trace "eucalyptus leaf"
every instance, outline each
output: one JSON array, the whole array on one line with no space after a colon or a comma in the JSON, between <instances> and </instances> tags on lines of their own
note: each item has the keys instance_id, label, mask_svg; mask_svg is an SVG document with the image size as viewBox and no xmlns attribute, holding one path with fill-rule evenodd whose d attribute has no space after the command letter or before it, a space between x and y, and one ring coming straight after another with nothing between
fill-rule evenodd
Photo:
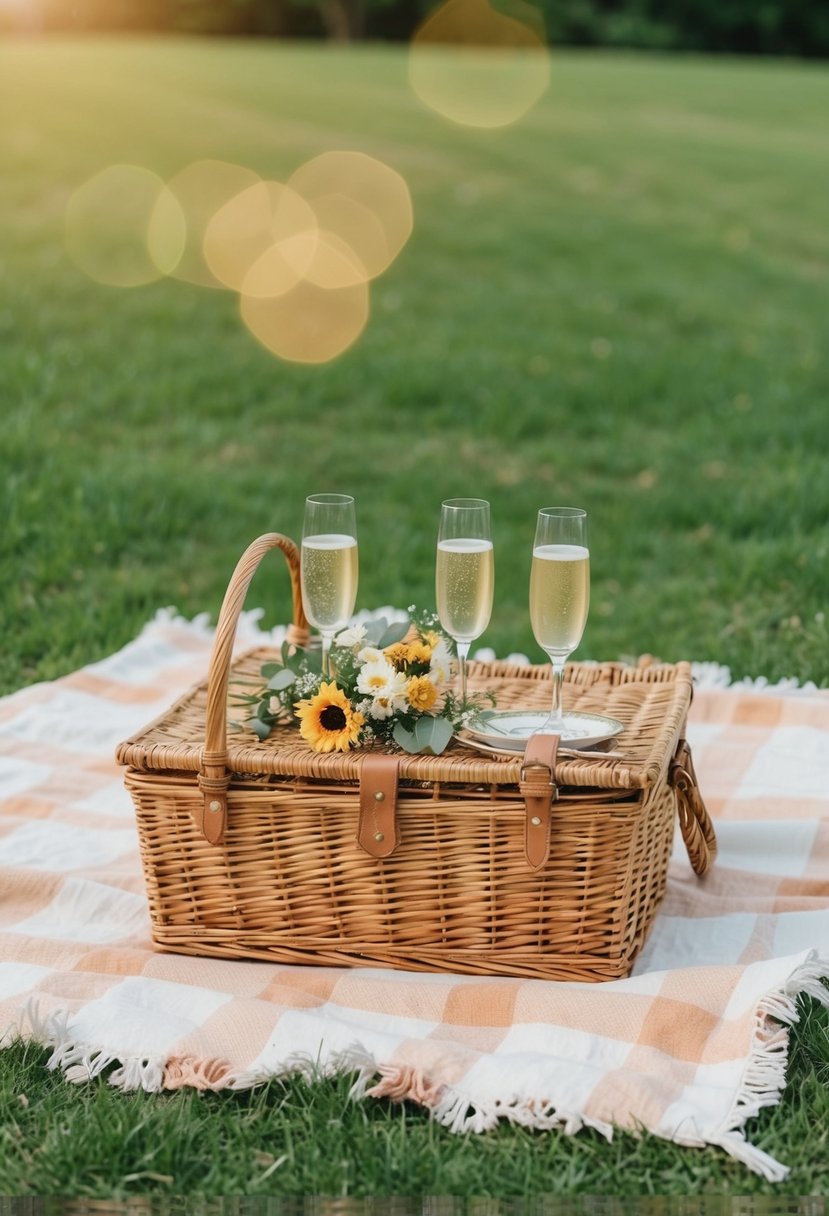
<instances>
[{"instance_id":1,"label":"eucalyptus leaf","mask_svg":"<svg viewBox=\"0 0 829 1216\"><path fill-rule=\"evenodd\" d=\"M282 665L275 662L267 662L261 666L261 675L268 678L274 675L282 669Z\"/></svg>"},{"instance_id":2,"label":"eucalyptus leaf","mask_svg":"<svg viewBox=\"0 0 829 1216\"><path fill-rule=\"evenodd\" d=\"M287 668L282 668L274 674L268 682L267 687L275 691L283 690L289 687L295 683L297 678L297 673Z\"/></svg>"},{"instance_id":3,"label":"eucalyptus leaf","mask_svg":"<svg viewBox=\"0 0 829 1216\"><path fill-rule=\"evenodd\" d=\"M379 617L365 623L365 633L364 644L368 646L377 647L382 636L388 628L388 620L384 617Z\"/></svg>"},{"instance_id":4,"label":"eucalyptus leaf","mask_svg":"<svg viewBox=\"0 0 829 1216\"><path fill-rule=\"evenodd\" d=\"M420 749L420 745L414 733L405 728L399 720L394 727L393 736L394 741L404 750L412 754L417 753Z\"/></svg>"},{"instance_id":5,"label":"eucalyptus leaf","mask_svg":"<svg viewBox=\"0 0 829 1216\"><path fill-rule=\"evenodd\" d=\"M405 621L395 622L388 626L385 631L381 636L377 644L379 649L384 649L402 640L408 632L410 627L410 622L408 618Z\"/></svg>"},{"instance_id":6,"label":"eucalyptus leaf","mask_svg":"<svg viewBox=\"0 0 829 1216\"><path fill-rule=\"evenodd\" d=\"M322 659L321 650L298 651L294 658L299 661L293 665L295 670L301 673L308 672L317 674L321 673L322 667Z\"/></svg>"},{"instance_id":7,"label":"eucalyptus leaf","mask_svg":"<svg viewBox=\"0 0 829 1216\"><path fill-rule=\"evenodd\" d=\"M248 725L254 732L260 740L266 739L271 732L271 727L258 718L255 717L248 720Z\"/></svg>"},{"instance_id":8,"label":"eucalyptus leaf","mask_svg":"<svg viewBox=\"0 0 829 1216\"><path fill-rule=\"evenodd\" d=\"M418 751L435 755L442 753L450 741L454 733L452 724L446 718L425 715L418 720L415 726L415 738L418 744Z\"/></svg>"}]
</instances>

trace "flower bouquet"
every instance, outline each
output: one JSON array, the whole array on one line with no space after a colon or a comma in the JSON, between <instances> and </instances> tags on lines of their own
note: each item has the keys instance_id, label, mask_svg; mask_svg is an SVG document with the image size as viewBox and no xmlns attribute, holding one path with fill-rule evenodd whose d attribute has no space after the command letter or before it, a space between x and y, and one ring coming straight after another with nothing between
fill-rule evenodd
<instances>
[{"instance_id":1,"label":"flower bouquet","mask_svg":"<svg viewBox=\"0 0 829 1216\"><path fill-rule=\"evenodd\" d=\"M335 636L329 655L329 676L322 675L320 652L282 646L281 662L268 662L260 668L264 683L250 692L238 693L237 702L248 707L246 725L264 740L278 723L298 721L300 734L316 752L344 751L376 741L414 753L441 754L456 732L495 700L489 693L475 693L464 702L451 691L453 653L451 640L441 631L433 615L391 624L382 617L363 625L352 625Z\"/></svg>"}]
</instances>

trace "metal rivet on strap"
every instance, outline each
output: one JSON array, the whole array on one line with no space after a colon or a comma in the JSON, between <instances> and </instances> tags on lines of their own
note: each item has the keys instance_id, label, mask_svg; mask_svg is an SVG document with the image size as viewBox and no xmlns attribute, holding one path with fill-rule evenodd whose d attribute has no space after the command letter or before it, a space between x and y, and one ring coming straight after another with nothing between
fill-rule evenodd
<instances>
[{"instance_id":1,"label":"metal rivet on strap","mask_svg":"<svg viewBox=\"0 0 829 1216\"><path fill-rule=\"evenodd\" d=\"M377 791L374 795L375 801L380 802L385 799L385 794L381 791Z\"/></svg>"},{"instance_id":2,"label":"metal rivet on strap","mask_svg":"<svg viewBox=\"0 0 829 1216\"><path fill-rule=\"evenodd\" d=\"M374 839L379 842L384 841L384 834L380 831L374 832Z\"/></svg>"},{"instance_id":3,"label":"metal rivet on strap","mask_svg":"<svg viewBox=\"0 0 829 1216\"><path fill-rule=\"evenodd\" d=\"M209 808L208 809L212 812L218 812L222 809L222 805L220 801L216 800L212 800L209 804Z\"/></svg>"},{"instance_id":4,"label":"metal rivet on strap","mask_svg":"<svg viewBox=\"0 0 829 1216\"><path fill-rule=\"evenodd\" d=\"M537 816L533 816L531 819L531 824L534 826L540 826L542 822L541 818Z\"/></svg>"}]
</instances>

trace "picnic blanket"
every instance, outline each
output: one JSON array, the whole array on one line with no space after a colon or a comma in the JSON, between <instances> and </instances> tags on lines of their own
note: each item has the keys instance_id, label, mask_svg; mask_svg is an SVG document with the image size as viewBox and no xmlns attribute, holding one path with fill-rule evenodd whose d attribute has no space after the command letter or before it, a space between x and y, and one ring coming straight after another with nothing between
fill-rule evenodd
<instances>
[{"instance_id":1,"label":"picnic blanket","mask_svg":"<svg viewBox=\"0 0 829 1216\"><path fill-rule=\"evenodd\" d=\"M78 1083L107 1070L110 1084L130 1089L245 1088L300 1069L315 1076L354 1072L353 1095L413 1099L453 1131L487 1131L501 1120L573 1134L586 1125L611 1136L614 1127L645 1129L686 1146L717 1145L772 1181L784 1178L788 1170L746 1140L743 1124L762 1107L776 1102L785 1083L788 1034L803 992L826 1002L829 955L829 693L810 688L727 687L727 671L702 664L689 732L703 796L717 823L720 858L704 881L693 876L678 832L666 899L632 977L598 985L200 959L159 953L152 947L132 806L113 758L114 745L149 720L206 672L212 632L205 621L185 622L167 610L117 654L53 683L34 685L0 701L0 1041L23 1035L54 1048L48 1064ZM239 646L263 643L253 614L245 615Z\"/></svg>"}]
</instances>

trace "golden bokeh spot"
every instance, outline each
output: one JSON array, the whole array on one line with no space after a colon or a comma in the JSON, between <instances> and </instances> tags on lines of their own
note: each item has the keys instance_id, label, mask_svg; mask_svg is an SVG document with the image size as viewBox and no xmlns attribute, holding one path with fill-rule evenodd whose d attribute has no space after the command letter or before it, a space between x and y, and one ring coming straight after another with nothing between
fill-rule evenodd
<instances>
[{"instance_id":1,"label":"golden bokeh spot","mask_svg":"<svg viewBox=\"0 0 829 1216\"><path fill-rule=\"evenodd\" d=\"M409 78L412 89L425 104L453 122L471 127L498 128L516 122L534 106L550 84L550 59L543 32L539 27L537 9L513 0L510 15L497 11L485 0L448 0L416 30L409 49Z\"/></svg>"},{"instance_id":2,"label":"golden bokeh spot","mask_svg":"<svg viewBox=\"0 0 829 1216\"><path fill-rule=\"evenodd\" d=\"M273 181L259 181L229 200L213 214L205 230L203 246L205 262L216 279L227 287L240 291L254 265L258 266L258 290L250 282L246 289L251 294L275 296L290 290L303 276L313 257L316 244L317 221L314 211L301 195L284 184Z\"/></svg>"},{"instance_id":3,"label":"golden bokeh spot","mask_svg":"<svg viewBox=\"0 0 829 1216\"><path fill-rule=\"evenodd\" d=\"M206 230L214 215L231 199L261 182L259 175L245 166L206 158L189 164L167 181L165 191L158 201L158 211L150 225L151 247L155 253L156 243L164 229L163 210L169 206L170 198L181 208L186 222L186 238L181 258L170 273L176 278L196 285L217 288L225 285L211 271L205 260L203 246Z\"/></svg>"},{"instance_id":4,"label":"golden bokeh spot","mask_svg":"<svg viewBox=\"0 0 829 1216\"><path fill-rule=\"evenodd\" d=\"M332 151L320 155L303 164L288 180L288 185L302 195L315 210L321 227L351 247L368 277L374 278L387 268L409 239L413 228L413 211L410 192L404 178L389 166L367 154L351 151Z\"/></svg>"},{"instance_id":5,"label":"golden bokeh spot","mask_svg":"<svg viewBox=\"0 0 829 1216\"><path fill-rule=\"evenodd\" d=\"M377 213L360 201L340 192L314 197L313 206L320 228L337 237L353 250L366 278L374 278L381 274L393 260L396 252L390 252L386 232Z\"/></svg>"},{"instance_id":6,"label":"golden bokeh spot","mask_svg":"<svg viewBox=\"0 0 829 1216\"><path fill-rule=\"evenodd\" d=\"M70 198L65 212L65 248L72 260L95 281L111 286L134 287L153 282L172 269L180 259L185 245L185 219L182 211L172 199L164 207L164 232L157 251L157 260L150 252L148 241L153 215L164 192L164 183L158 175L143 167L127 164L117 164L100 171L79 187Z\"/></svg>"},{"instance_id":7,"label":"golden bokeh spot","mask_svg":"<svg viewBox=\"0 0 829 1216\"><path fill-rule=\"evenodd\" d=\"M259 294L268 272L257 263L251 268L243 286L241 297L241 315L248 328L264 346L279 357L289 361L312 364L324 363L338 356L356 341L367 324L369 313L369 289L366 281L332 289L303 278L288 291L271 297ZM272 251L267 251L262 260L272 257ZM318 245L326 245L324 233Z\"/></svg>"},{"instance_id":8,"label":"golden bokeh spot","mask_svg":"<svg viewBox=\"0 0 829 1216\"><path fill-rule=\"evenodd\" d=\"M184 254L187 242L187 222L183 209L175 196L164 185L160 191L152 210L147 227L146 240L149 256L159 273L166 276L172 275L179 265Z\"/></svg>"},{"instance_id":9,"label":"golden bokeh spot","mask_svg":"<svg viewBox=\"0 0 829 1216\"><path fill-rule=\"evenodd\" d=\"M313 285L330 290L354 286L368 283L369 276L364 266L350 245L335 233L319 230L316 235L312 257L304 272L304 278Z\"/></svg>"}]
</instances>

